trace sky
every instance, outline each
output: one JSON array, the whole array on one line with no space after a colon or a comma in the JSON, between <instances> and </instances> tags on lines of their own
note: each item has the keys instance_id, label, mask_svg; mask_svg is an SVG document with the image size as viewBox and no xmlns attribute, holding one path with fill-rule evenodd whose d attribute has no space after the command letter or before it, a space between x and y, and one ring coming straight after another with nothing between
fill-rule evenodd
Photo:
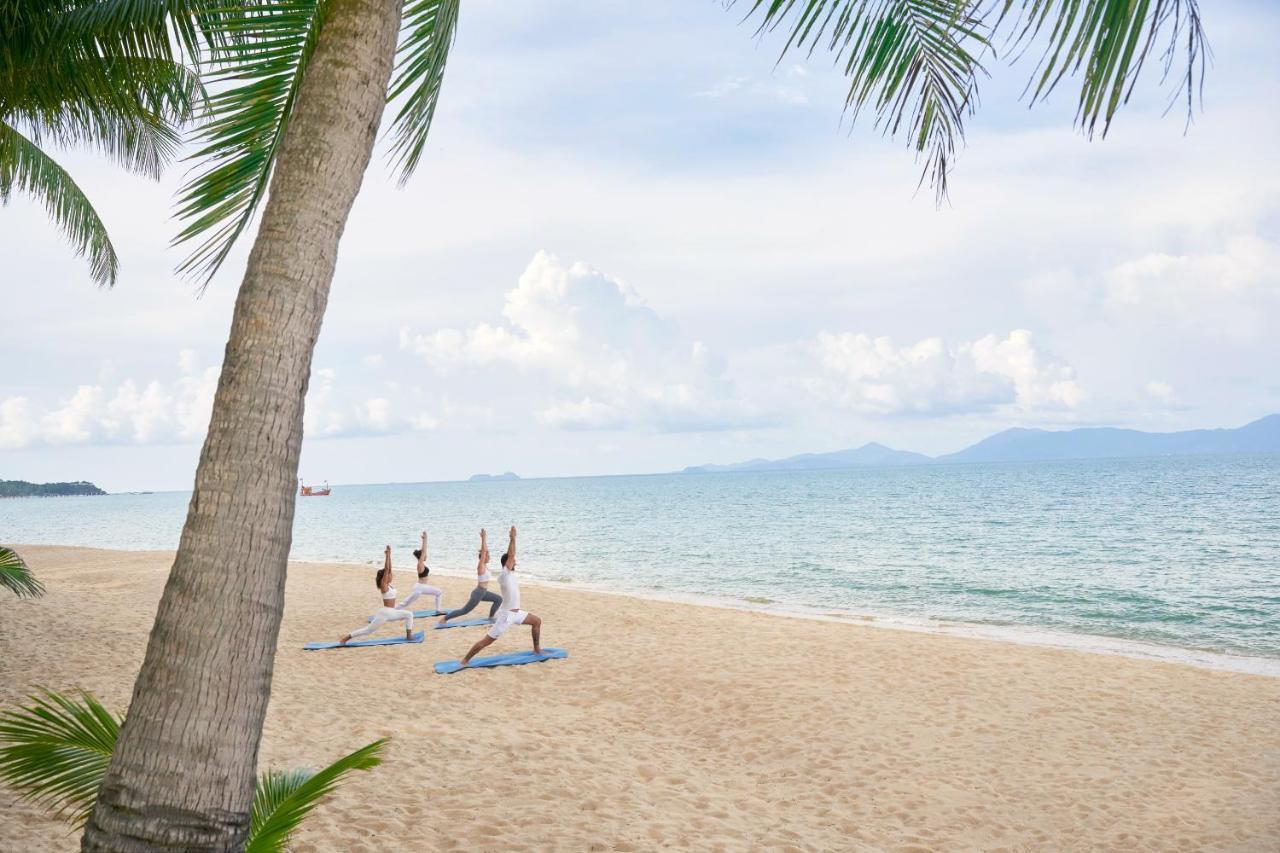
<instances>
[{"instance_id":1,"label":"sky","mask_svg":"<svg viewBox=\"0 0 1280 853\"><path fill-rule=\"evenodd\" d=\"M950 203L937 207L907 146L841 114L846 84L825 56L779 58L780 37L759 38L717 0L470 0L464 6L425 162L406 188L397 187L380 146L348 225L311 377L301 475L334 483L447 480L510 470L527 477L662 472L697 464L854 447L870 441L927 453L952 452L1005 427L1125 426L1156 431L1239 425L1280 409L1280 118L1270 106L1280 88L1280 8L1260 0L1228 0L1203 6L1213 62L1191 127L1151 67L1105 140L1086 140L1075 128L1071 86L1030 109L1021 94L1033 66L994 60L952 177ZM190 489L248 245L240 246L204 294L176 273L174 197L187 165L178 164L158 183L124 173L91 153L59 154L106 221L123 264L115 289L99 290L39 207L18 196L0 210L0 299L7 328L0 342L0 479L91 480L111 491Z\"/></svg>"}]
</instances>

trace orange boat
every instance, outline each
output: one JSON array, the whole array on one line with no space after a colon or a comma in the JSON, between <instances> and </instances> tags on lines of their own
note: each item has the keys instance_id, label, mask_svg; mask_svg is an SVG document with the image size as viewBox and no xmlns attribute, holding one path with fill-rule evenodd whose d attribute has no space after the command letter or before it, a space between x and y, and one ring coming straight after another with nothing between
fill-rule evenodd
<instances>
[{"instance_id":1,"label":"orange boat","mask_svg":"<svg viewBox=\"0 0 1280 853\"><path fill-rule=\"evenodd\" d=\"M304 484L301 478L299 478L299 484L300 488L299 495L304 497L311 496L329 496L331 493L331 489L325 480L323 487L318 489L313 488Z\"/></svg>"}]
</instances>

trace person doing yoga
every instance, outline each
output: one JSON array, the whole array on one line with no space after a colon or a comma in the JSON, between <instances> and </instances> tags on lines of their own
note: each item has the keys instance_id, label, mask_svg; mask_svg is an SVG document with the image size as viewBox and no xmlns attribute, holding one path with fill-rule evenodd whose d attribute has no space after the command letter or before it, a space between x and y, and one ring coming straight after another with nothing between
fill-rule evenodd
<instances>
[{"instance_id":1,"label":"person doing yoga","mask_svg":"<svg viewBox=\"0 0 1280 853\"><path fill-rule=\"evenodd\" d=\"M434 597L436 611L440 610L443 594L443 590L425 582L430 570L426 565L427 558L428 538L427 532L423 531L421 535L421 547L412 552L417 559L417 575L418 579L406 599L395 606L397 610L407 610L421 595L430 595Z\"/></svg>"},{"instance_id":2,"label":"person doing yoga","mask_svg":"<svg viewBox=\"0 0 1280 853\"><path fill-rule=\"evenodd\" d=\"M392 583L391 547L387 545L384 552L384 567L376 573L376 582L379 589L382 606L372 620L364 627L353 631L339 639L339 645L345 645L352 639L368 635L389 621L402 620L406 621L405 638L411 641L414 621L413 611L407 610L397 610L395 606L397 593Z\"/></svg>"},{"instance_id":3,"label":"person doing yoga","mask_svg":"<svg viewBox=\"0 0 1280 853\"><path fill-rule=\"evenodd\" d=\"M480 529L480 548L477 567L477 585L472 591L467 602L463 607L450 611L437 623L442 626L452 619L470 612L482 601L491 602L489 618L493 619L503 601L502 597L488 590L488 584L493 579L488 570L489 554L487 547L486 530Z\"/></svg>"},{"instance_id":4,"label":"person doing yoga","mask_svg":"<svg viewBox=\"0 0 1280 853\"><path fill-rule=\"evenodd\" d=\"M508 551L501 556L502 571L499 576L499 585L503 595L501 608L498 612L494 624L488 630L483 638L474 644L460 663L462 667L467 667L476 654L499 638L510 628L515 625L526 624L531 627L533 650L535 654L541 655L540 632L542 621L539 617L521 608L520 591L515 572L516 568L516 529L513 525L510 530Z\"/></svg>"}]
</instances>

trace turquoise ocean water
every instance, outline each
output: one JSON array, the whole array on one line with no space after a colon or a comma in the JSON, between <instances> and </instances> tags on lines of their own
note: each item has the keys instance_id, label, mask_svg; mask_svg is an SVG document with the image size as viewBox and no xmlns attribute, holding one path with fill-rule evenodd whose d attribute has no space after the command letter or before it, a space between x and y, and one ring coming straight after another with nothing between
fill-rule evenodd
<instances>
[{"instance_id":1,"label":"turquoise ocean water","mask_svg":"<svg viewBox=\"0 0 1280 853\"><path fill-rule=\"evenodd\" d=\"M383 544L393 545L397 565L409 565L419 530L430 529L432 567L450 573L472 572L479 526L488 527L498 554L510 523L520 525L522 568L537 579L627 593L703 600L814 614L868 615L910 626L949 624L1067 638L1101 638L1280 661L1280 456L1234 456L870 468L842 471L630 476L490 482L336 486L332 497L299 499L292 558L380 565ZM0 500L0 541L141 549L175 548L190 494L159 493L82 498Z\"/></svg>"}]
</instances>

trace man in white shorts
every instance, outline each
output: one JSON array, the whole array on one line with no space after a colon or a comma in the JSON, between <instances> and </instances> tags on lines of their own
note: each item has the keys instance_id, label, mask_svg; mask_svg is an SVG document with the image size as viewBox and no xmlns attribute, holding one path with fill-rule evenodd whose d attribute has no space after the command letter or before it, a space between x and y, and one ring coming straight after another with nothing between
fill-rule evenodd
<instances>
[{"instance_id":1,"label":"man in white shorts","mask_svg":"<svg viewBox=\"0 0 1280 853\"><path fill-rule=\"evenodd\" d=\"M540 639L540 631L542 620L536 615L521 609L519 586L515 575L516 565L516 527L510 527L508 551L501 556L502 570L498 579L502 597L502 604L495 617L494 623L483 638L477 641L461 661L461 666L466 667L475 655L495 641L514 625L526 624L531 627L534 654L541 654Z\"/></svg>"}]
</instances>

